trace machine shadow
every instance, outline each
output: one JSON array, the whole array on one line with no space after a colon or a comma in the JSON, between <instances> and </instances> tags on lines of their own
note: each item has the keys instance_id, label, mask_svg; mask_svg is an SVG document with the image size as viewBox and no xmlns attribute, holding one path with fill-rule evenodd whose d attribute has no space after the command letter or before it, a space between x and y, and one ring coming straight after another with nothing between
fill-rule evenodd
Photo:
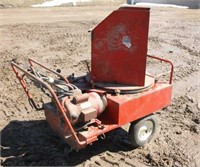
<instances>
[{"instance_id":1,"label":"machine shadow","mask_svg":"<svg viewBox=\"0 0 200 167\"><path fill-rule=\"evenodd\" d=\"M35 120L33 121L11 121L5 128L1 130L1 165L4 166L60 166L67 165L72 166L80 164L84 162L94 156L102 153L108 151L112 152L125 151L129 151L134 149L130 147L130 143L128 143L127 132L121 128L115 130L108 133L107 134L104 140L101 139L91 145L89 145L84 149L77 152L76 151L72 151L68 158L65 156L65 152L68 148L66 143L65 143L52 132L48 124L45 120Z\"/></svg>"}]
</instances>

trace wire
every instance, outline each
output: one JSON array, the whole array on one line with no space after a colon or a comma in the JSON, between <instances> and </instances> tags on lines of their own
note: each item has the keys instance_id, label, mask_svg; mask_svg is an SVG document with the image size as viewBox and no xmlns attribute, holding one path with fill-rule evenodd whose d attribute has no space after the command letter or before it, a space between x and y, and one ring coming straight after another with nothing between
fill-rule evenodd
<instances>
[{"instance_id":1,"label":"wire","mask_svg":"<svg viewBox=\"0 0 200 167\"><path fill-rule=\"evenodd\" d=\"M50 77L49 77L45 75L41 74L37 71L31 66L30 65L28 70L30 70L32 74L39 78L40 79L44 81L49 83L51 86L55 87L54 90L56 94L57 94L59 98L67 96L71 96L73 95L75 90L78 90L78 87L73 84L69 83L68 84L66 83L62 80L53 80L52 84L51 82L50 84L48 81ZM40 84L36 84L36 86L40 88L44 94L45 94L50 97L52 97L45 91L46 89ZM29 78L29 79L35 83L33 79ZM62 87L58 86L60 85L64 86Z\"/></svg>"}]
</instances>

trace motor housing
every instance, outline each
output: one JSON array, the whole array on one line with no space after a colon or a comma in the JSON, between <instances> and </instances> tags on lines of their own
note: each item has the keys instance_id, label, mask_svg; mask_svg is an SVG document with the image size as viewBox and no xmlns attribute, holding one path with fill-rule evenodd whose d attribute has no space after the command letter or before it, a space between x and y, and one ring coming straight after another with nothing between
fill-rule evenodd
<instances>
[{"instance_id":1,"label":"motor housing","mask_svg":"<svg viewBox=\"0 0 200 167\"><path fill-rule=\"evenodd\" d=\"M71 124L74 125L78 123L79 122L87 122L94 118L97 118L105 109L107 105L107 100L105 95L100 95L94 92L89 92L91 93L86 93L74 96L71 100L70 97L65 97L62 101L62 105L65 110L67 116L70 121Z\"/></svg>"}]
</instances>

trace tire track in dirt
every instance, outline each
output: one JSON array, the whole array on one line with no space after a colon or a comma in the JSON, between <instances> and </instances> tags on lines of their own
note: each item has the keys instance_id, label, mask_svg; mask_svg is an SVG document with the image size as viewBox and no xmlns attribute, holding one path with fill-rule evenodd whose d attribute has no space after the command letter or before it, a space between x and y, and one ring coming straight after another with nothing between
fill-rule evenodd
<instances>
[{"instance_id":1,"label":"tire track in dirt","mask_svg":"<svg viewBox=\"0 0 200 167\"><path fill-rule=\"evenodd\" d=\"M2 151L1 164L5 166L12 165L52 166L64 165L75 166L172 166L200 166L199 158L199 111L198 104L200 88L198 79L200 63L199 60L199 43L198 26L199 20L196 11L190 10L176 11L167 9L167 14L162 10L157 10L153 9L153 18L150 27L149 52L154 55L171 60L175 65L174 92L172 105L156 114L160 117L160 133L156 139L144 147L133 150L128 142L127 132L128 124L121 129L108 133L105 140L100 140L85 149L78 152L73 152L69 160L65 157L64 152L65 144L53 134L48 125L44 120L44 114L33 110L28 104L26 96L17 81L10 68L10 62L13 58L17 58L19 62L24 62L29 56L55 69L60 67L65 75L73 73L79 75L86 72L85 62L90 62L90 40L87 31L99 22L100 16L84 20L80 17L79 21L72 21L68 20L64 22L52 21L43 23L40 19L35 23L4 25L0 26L1 34L4 40L0 44L0 78L2 78L0 85L2 92L0 97L1 119L1 128L2 140L1 147ZM149 62L152 71L159 72L169 69L162 64L160 65L156 62ZM152 67L157 66L154 70Z\"/></svg>"}]
</instances>

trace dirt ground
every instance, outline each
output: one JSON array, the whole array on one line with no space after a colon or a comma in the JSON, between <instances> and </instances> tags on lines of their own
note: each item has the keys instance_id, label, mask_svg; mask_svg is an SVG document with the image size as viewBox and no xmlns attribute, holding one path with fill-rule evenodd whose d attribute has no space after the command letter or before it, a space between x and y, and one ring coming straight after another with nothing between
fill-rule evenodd
<instances>
[{"instance_id":1,"label":"dirt ground","mask_svg":"<svg viewBox=\"0 0 200 167\"><path fill-rule=\"evenodd\" d=\"M46 122L42 111L36 111L30 107L25 94L11 70L10 64L11 60L17 58L17 61L24 62L30 57L50 66L54 69L59 68L65 69L65 76L74 72L78 75L87 72L84 61L90 61L90 37L87 31L96 25L112 11L118 8L117 6L107 7L103 6L99 7L66 7L43 9L33 9L29 8L13 9L0 9L0 79L0 112L1 144L1 166L58 166L62 165L77 166L135 166L139 167L146 166L164 166L195 167L200 166L200 54L200 10L178 9L152 8L151 13L148 53L154 55L170 60L174 63L175 69L173 87L173 95L172 104L168 107L157 113L159 118L160 128L159 134L155 140L143 147L132 150L127 143L127 125L122 129L118 129L108 134L105 140L100 140L78 152L72 152L70 158L66 158L64 153L66 145L57 137L53 133ZM162 70L162 66L153 70L158 73Z\"/></svg>"}]
</instances>

